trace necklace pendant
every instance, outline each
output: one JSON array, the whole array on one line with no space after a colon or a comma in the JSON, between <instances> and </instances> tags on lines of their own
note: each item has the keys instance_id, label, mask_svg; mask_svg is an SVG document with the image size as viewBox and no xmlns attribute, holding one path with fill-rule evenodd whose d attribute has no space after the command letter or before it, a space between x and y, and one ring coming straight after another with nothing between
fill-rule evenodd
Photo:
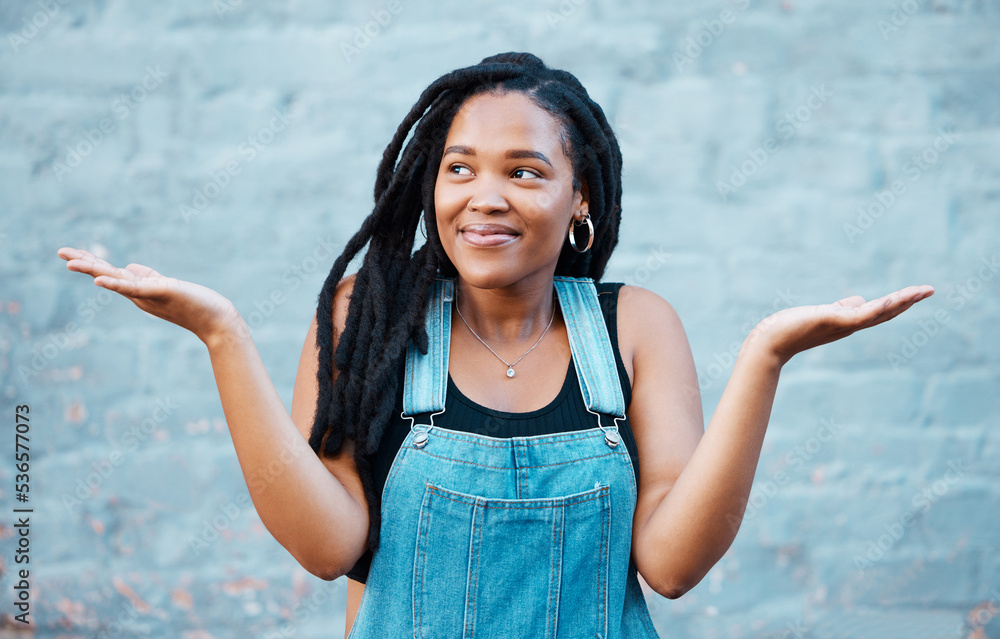
<instances>
[{"instance_id":1,"label":"necklace pendant","mask_svg":"<svg viewBox=\"0 0 1000 639\"><path fill-rule=\"evenodd\" d=\"M513 368L512 367L508 367L508 369L506 373L507 378L512 378L515 376L515 372Z\"/></svg>"}]
</instances>

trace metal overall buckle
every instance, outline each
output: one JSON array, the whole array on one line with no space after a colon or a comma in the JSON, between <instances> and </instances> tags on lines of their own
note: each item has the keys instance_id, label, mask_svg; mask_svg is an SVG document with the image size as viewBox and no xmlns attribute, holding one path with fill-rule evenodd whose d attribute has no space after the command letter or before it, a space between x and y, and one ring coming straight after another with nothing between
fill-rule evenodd
<instances>
[{"instance_id":1,"label":"metal overall buckle","mask_svg":"<svg viewBox=\"0 0 1000 639\"><path fill-rule=\"evenodd\" d=\"M401 418L410 420L410 430L415 434L412 442L414 447L419 448L423 448L427 443L429 439L428 430L434 427L434 417L444 413L444 408L440 411L430 414L429 419L431 424L427 425L427 430L421 430L416 428L416 421L414 417L406 415L405 412L401 412Z\"/></svg>"},{"instance_id":2,"label":"metal overall buckle","mask_svg":"<svg viewBox=\"0 0 1000 639\"><path fill-rule=\"evenodd\" d=\"M596 416L598 425L604 432L605 438L605 442L610 448L614 448L621 442L621 437L618 431L618 420L624 420L626 416L614 417L614 426L610 427L603 426L600 419L601 415L587 407L586 410Z\"/></svg>"}]
</instances>

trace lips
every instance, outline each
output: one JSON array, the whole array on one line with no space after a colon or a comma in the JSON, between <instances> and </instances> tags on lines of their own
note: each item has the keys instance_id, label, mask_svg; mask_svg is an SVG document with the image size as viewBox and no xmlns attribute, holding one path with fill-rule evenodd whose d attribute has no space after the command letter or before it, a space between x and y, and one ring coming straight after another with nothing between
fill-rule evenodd
<instances>
[{"instance_id":1,"label":"lips","mask_svg":"<svg viewBox=\"0 0 1000 639\"><path fill-rule=\"evenodd\" d=\"M465 226L460 229L460 234L465 241L474 246L481 247L489 247L503 245L516 239L520 234L514 229L508 226L497 224L471 224Z\"/></svg>"}]
</instances>

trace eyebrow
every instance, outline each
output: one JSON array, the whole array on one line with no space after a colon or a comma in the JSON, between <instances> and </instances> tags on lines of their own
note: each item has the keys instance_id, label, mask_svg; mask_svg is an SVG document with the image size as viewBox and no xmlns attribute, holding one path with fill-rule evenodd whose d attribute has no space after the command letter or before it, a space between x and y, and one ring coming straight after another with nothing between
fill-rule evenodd
<instances>
[{"instance_id":1,"label":"eyebrow","mask_svg":"<svg viewBox=\"0 0 1000 639\"><path fill-rule=\"evenodd\" d=\"M551 163L543 153L537 151L524 149L514 149L509 151L505 154L505 158L511 159L534 158L543 161L552 168ZM443 153L443 156L451 153L455 153L472 156L476 155L475 150L470 147L463 145L453 145L446 148Z\"/></svg>"}]
</instances>

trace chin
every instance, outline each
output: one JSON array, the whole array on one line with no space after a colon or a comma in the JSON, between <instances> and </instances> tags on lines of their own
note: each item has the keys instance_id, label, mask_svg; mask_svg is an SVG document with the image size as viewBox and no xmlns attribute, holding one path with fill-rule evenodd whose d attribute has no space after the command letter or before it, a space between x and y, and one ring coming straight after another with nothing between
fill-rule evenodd
<instances>
[{"instance_id":1,"label":"chin","mask_svg":"<svg viewBox=\"0 0 1000 639\"><path fill-rule=\"evenodd\" d=\"M480 256L474 257L465 255L460 259L451 261L460 278L475 288L488 289L502 288L516 282L526 274L522 265L518 265L516 260L506 259L492 259Z\"/></svg>"},{"instance_id":2,"label":"chin","mask_svg":"<svg viewBox=\"0 0 1000 639\"><path fill-rule=\"evenodd\" d=\"M517 281L516 274L512 274L511 270L498 268L494 266L481 264L464 264L460 266L455 266L460 278L475 288L484 289L493 289L505 287Z\"/></svg>"}]
</instances>

